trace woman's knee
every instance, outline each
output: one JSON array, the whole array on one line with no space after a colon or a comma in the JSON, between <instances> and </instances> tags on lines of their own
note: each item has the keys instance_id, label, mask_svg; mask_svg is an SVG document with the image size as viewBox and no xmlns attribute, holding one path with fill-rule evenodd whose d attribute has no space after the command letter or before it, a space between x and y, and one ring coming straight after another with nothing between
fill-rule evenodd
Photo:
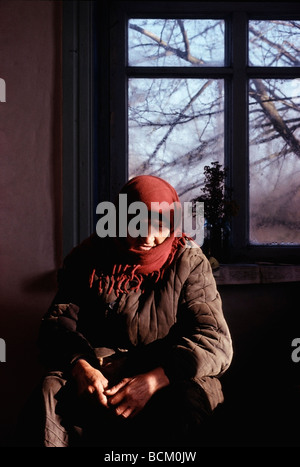
<instances>
[{"instance_id":1,"label":"woman's knee","mask_svg":"<svg viewBox=\"0 0 300 467\"><path fill-rule=\"evenodd\" d=\"M57 392L66 384L66 380L63 376L62 372L52 372L47 374L43 377L42 384L42 390L45 392L50 392L55 394Z\"/></svg>"}]
</instances>

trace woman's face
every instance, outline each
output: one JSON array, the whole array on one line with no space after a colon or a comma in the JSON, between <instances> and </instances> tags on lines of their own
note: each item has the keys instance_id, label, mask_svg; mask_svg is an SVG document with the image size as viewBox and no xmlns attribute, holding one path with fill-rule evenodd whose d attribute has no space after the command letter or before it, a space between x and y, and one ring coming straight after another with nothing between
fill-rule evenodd
<instances>
[{"instance_id":1,"label":"woman's face","mask_svg":"<svg viewBox=\"0 0 300 467\"><path fill-rule=\"evenodd\" d=\"M153 248L163 243L170 233L170 229L166 222L165 224L162 219L150 219L145 220L146 225L143 230L140 224L140 230L133 236L127 235L127 244L130 249L141 251L149 251ZM145 237L139 234L141 231L146 232L148 231L148 233Z\"/></svg>"}]
</instances>

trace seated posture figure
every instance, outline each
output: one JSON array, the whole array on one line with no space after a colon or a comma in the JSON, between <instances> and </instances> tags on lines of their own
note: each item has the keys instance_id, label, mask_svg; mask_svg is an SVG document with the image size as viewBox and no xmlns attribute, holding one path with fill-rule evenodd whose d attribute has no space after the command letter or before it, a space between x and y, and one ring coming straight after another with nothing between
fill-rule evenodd
<instances>
[{"instance_id":1,"label":"seated posture figure","mask_svg":"<svg viewBox=\"0 0 300 467\"><path fill-rule=\"evenodd\" d=\"M40 389L40 401L43 407L42 427L39 443L45 447L58 446L170 445L176 443L201 442L200 434L208 417L223 399L220 377L230 365L232 357L231 337L223 314L221 301L209 263L199 246L183 233L178 234L179 225L174 206L180 205L177 193L171 185L158 177L143 175L130 179L119 193L127 195L127 203L142 202L147 206L147 229L144 235L134 236L134 227L123 235L101 237L95 233L72 250L65 260L59 275L59 287L51 307L42 319L39 340L42 361L47 370ZM168 222L164 222L164 209L152 216L154 207L163 202L170 207ZM117 225L122 214L116 207ZM127 215L128 227L133 216ZM153 217L158 223L153 225Z\"/></svg>"}]
</instances>

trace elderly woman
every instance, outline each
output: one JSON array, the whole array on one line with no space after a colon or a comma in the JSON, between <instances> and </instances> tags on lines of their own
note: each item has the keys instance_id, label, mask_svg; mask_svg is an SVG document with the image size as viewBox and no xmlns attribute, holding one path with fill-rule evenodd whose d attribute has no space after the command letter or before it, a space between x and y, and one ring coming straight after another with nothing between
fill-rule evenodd
<instances>
[{"instance_id":1,"label":"elderly woman","mask_svg":"<svg viewBox=\"0 0 300 467\"><path fill-rule=\"evenodd\" d=\"M46 446L168 445L187 441L200 432L208 417L223 399L219 378L230 365L232 357L232 345L229 331L222 310L221 301L209 263L199 247L183 233L179 233L174 206L180 203L175 189L165 181L157 177L143 175L131 179L120 192L127 195L128 203L138 201L146 204L149 215L149 225L143 236L135 236L128 230L127 236L101 238L96 233L74 249L66 258L59 276L59 289L51 307L43 318L39 338L42 361L47 369L41 392L45 413L41 443ZM169 224L164 222L164 212L151 217L153 206L163 202L170 206ZM157 226L150 225L153 218L157 220Z\"/></svg>"}]
</instances>

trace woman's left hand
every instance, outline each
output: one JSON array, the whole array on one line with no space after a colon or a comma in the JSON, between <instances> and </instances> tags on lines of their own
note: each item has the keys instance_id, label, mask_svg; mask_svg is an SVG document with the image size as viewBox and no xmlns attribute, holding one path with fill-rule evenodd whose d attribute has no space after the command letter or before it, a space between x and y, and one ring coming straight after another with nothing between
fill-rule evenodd
<instances>
[{"instance_id":1,"label":"woman's left hand","mask_svg":"<svg viewBox=\"0 0 300 467\"><path fill-rule=\"evenodd\" d=\"M169 380L163 369L159 367L146 373L129 378L125 378L116 385L109 389L106 389L104 393L108 399L108 403L114 410L116 414L125 418L129 418L138 414L145 406L155 392L169 384Z\"/></svg>"}]
</instances>

